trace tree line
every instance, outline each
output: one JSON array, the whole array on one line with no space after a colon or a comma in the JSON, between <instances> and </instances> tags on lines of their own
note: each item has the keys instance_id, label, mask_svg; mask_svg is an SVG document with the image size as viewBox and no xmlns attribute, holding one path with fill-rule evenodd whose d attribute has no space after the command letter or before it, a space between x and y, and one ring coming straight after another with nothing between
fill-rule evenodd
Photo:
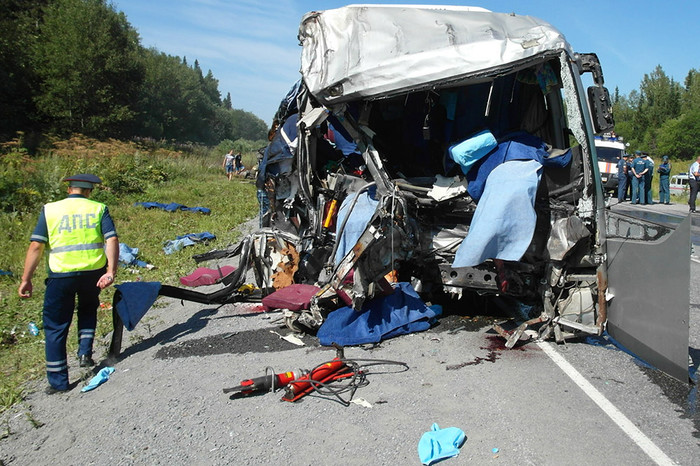
<instances>
[{"instance_id":1,"label":"tree line","mask_svg":"<svg viewBox=\"0 0 700 466\"><path fill-rule=\"evenodd\" d=\"M674 159L687 160L700 156L700 71L691 68L682 84L669 77L659 64L651 73L644 75L637 90L632 90L628 96L621 95L616 87L612 97L616 133L629 142L631 149L649 151L652 157L667 155Z\"/></svg>"},{"instance_id":2,"label":"tree line","mask_svg":"<svg viewBox=\"0 0 700 466\"><path fill-rule=\"evenodd\" d=\"M249 112L233 108L230 93L222 100L217 81L211 71L203 73L197 60L190 66L185 58L175 57L141 45L138 33L129 23L123 12L119 12L105 0L0 0L0 136L0 140L10 140L19 131L65 135L79 133L98 138L110 137L123 138L139 137L214 145L225 139L266 140L267 123Z\"/></svg>"}]
</instances>

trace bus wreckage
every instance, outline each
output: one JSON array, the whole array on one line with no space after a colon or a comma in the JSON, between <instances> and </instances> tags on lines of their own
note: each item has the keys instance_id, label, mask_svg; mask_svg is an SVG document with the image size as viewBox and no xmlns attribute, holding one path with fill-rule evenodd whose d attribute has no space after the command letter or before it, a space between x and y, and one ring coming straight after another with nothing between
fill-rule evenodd
<instances>
[{"instance_id":1,"label":"bus wreckage","mask_svg":"<svg viewBox=\"0 0 700 466\"><path fill-rule=\"evenodd\" d=\"M511 348L529 327L559 342L579 333L600 335L605 331L641 358L686 383L688 379L688 345L689 219L675 230L606 210L593 137L614 128L609 99L597 55L575 53L559 30L536 18L466 7L364 5L307 13L300 24L301 78L284 99L276 116L276 131L260 162L259 191L270 203L261 228L233 248L195 256L196 262L239 256L239 269L222 280L224 288L208 294L165 285L159 294L204 303L227 303L252 299L244 280L251 269L263 297L292 285L307 285L304 305L286 306L285 319L289 328L317 330L331 311L347 304L359 312L366 301L391 289L391 282L408 282L426 302L456 302L474 314L478 306L508 308L520 324L511 331L495 326ZM633 275L651 263L669 266L669 273L652 274L638 282ZM584 88L582 77L592 82Z\"/></svg>"}]
</instances>

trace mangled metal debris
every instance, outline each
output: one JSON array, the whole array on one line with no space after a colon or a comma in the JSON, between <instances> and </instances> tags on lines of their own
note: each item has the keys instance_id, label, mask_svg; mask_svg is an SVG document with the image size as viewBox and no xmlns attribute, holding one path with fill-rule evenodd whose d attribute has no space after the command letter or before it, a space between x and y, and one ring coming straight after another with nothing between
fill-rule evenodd
<instances>
[{"instance_id":1,"label":"mangled metal debris","mask_svg":"<svg viewBox=\"0 0 700 466\"><path fill-rule=\"evenodd\" d=\"M318 286L306 309L286 310L286 321L291 328L318 329L330 311L346 305L360 311L366 301L390 290L394 281L407 282L427 301L442 302L471 296L508 302L521 325L513 331L500 330L511 348L528 327L535 327L543 338L552 336L558 341L579 333L603 334L607 321L625 322L610 331L626 345L636 341L639 354L679 379L687 379L687 299L662 312L674 315L664 326L664 337L686 343L686 353L655 344L657 328L646 328L640 320L662 309L665 293L628 305L628 295L645 286L687 296L688 274L652 277L653 283L635 285L617 272L631 263L624 246L633 243L648 262L688 263L687 251L663 246L688 242L687 229L671 229L611 214L606 208L595 156L594 135L612 128L612 116L600 66L595 54L576 54L557 29L535 18L465 7L363 5L310 13L303 18L298 36L302 47L302 77L280 106L273 128L278 128L261 161L258 182L259 196L271 204L262 228L231 251L217 251L196 257L197 261L240 255L240 267L223 282L228 286L212 296L168 288L161 294L201 302L229 302L251 298L238 293L247 269L253 271L262 296L293 283ZM459 260L466 237L469 255L479 262ZM581 76L589 76L593 84L585 89Z\"/></svg>"}]
</instances>

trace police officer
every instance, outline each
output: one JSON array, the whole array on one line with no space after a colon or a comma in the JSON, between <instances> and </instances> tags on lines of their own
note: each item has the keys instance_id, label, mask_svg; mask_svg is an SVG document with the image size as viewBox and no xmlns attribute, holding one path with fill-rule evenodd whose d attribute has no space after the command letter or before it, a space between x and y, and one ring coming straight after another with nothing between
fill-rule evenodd
<instances>
[{"instance_id":1,"label":"police officer","mask_svg":"<svg viewBox=\"0 0 700 466\"><path fill-rule=\"evenodd\" d=\"M625 201L627 186L627 174L628 156L625 152L621 157L617 164L618 176L618 202L622 202Z\"/></svg>"},{"instance_id":2,"label":"police officer","mask_svg":"<svg viewBox=\"0 0 700 466\"><path fill-rule=\"evenodd\" d=\"M645 187L646 191L645 198L645 204L653 204L652 193L652 181L654 170L654 162L652 158L648 156L648 152L643 152L642 156L645 161L646 170L645 177Z\"/></svg>"},{"instance_id":3,"label":"police officer","mask_svg":"<svg viewBox=\"0 0 700 466\"><path fill-rule=\"evenodd\" d=\"M69 182L68 198L44 205L31 238L25 261L24 271L18 292L21 298L31 298L33 288L31 280L48 243L48 274L44 299L43 322L45 338L46 369L49 386L46 390L48 394L69 390L66 342L77 296L78 331L79 347L78 352L79 366L84 367L93 366L92 349L96 325L100 291L113 283L118 263L119 249L118 237L113 222L105 205L88 199L96 183L102 183L96 175L80 174L64 179Z\"/></svg>"},{"instance_id":4,"label":"police officer","mask_svg":"<svg viewBox=\"0 0 700 466\"><path fill-rule=\"evenodd\" d=\"M646 163L642 156L643 156L642 152L638 150L634 152L636 156L632 163L632 192L631 203L634 204L640 203L645 205L645 198L646 190L645 185Z\"/></svg>"}]
</instances>

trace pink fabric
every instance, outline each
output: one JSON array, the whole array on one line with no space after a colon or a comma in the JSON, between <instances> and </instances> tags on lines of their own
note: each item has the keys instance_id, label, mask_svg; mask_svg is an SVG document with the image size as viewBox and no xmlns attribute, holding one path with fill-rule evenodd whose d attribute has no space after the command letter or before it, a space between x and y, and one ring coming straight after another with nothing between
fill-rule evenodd
<instances>
[{"instance_id":1,"label":"pink fabric","mask_svg":"<svg viewBox=\"0 0 700 466\"><path fill-rule=\"evenodd\" d=\"M219 270L217 269L201 268L196 269L192 274L180 278L180 283L186 286L194 287L214 284L222 278L234 272L236 268L232 266L224 266Z\"/></svg>"},{"instance_id":2,"label":"pink fabric","mask_svg":"<svg viewBox=\"0 0 700 466\"><path fill-rule=\"evenodd\" d=\"M298 311L304 309L309 309L310 299L321 289L315 285L297 284L291 285L276 291L267 296L262 299L262 304L267 310L282 309L288 309L294 311Z\"/></svg>"}]
</instances>

